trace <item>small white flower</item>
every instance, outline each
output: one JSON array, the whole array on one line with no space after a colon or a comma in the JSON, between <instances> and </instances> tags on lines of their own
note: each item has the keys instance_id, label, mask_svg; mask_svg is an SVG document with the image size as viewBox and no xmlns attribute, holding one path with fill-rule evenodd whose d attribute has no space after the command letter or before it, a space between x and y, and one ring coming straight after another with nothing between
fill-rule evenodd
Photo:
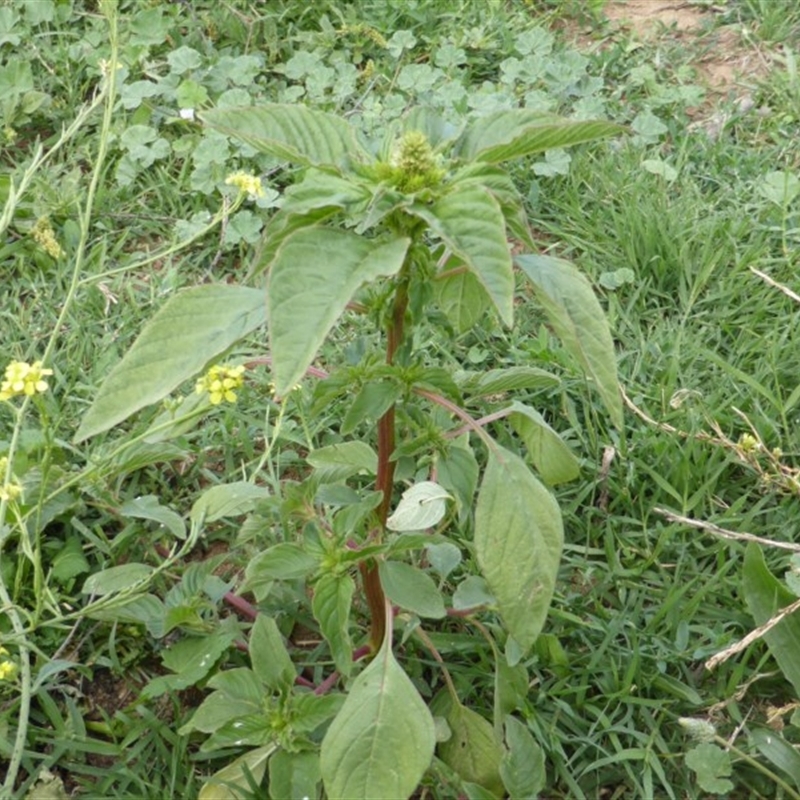
<instances>
[{"instance_id":1,"label":"small white flower","mask_svg":"<svg viewBox=\"0 0 800 800\"><path fill-rule=\"evenodd\" d=\"M182 108L179 112L180 117L185 120L195 120L195 110L192 108Z\"/></svg>"}]
</instances>

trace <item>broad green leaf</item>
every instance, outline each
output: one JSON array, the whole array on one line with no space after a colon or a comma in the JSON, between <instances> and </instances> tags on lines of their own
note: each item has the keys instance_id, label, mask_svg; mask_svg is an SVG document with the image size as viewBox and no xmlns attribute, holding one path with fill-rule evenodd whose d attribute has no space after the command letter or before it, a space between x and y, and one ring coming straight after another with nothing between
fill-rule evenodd
<instances>
[{"instance_id":1,"label":"broad green leaf","mask_svg":"<svg viewBox=\"0 0 800 800\"><path fill-rule=\"evenodd\" d=\"M509 421L511 425L524 442L527 449L529 458L543 478L550 485L571 481L579 475L580 467L578 460L556 431L552 429L538 412L520 403L514 402L511 406L514 412L509 415Z\"/></svg>"},{"instance_id":2,"label":"broad green leaf","mask_svg":"<svg viewBox=\"0 0 800 800\"><path fill-rule=\"evenodd\" d=\"M447 615L443 599L433 580L425 573L416 567L397 561L382 561L379 565L380 576L384 591L392 603L421 617L439 619Z\"/></svg>"},{"instance_id":3,"label":"broad green leaf","mask_svg":"<svg viewBox=\"0 0 800 800\"><path fill-rule=\"evenodd\" d=\"M604 313L588 281L571 263L554 257L538 255L517 256L515 262L532 282L535 295L565 347L579 362L585 371L594 381L598 391L615 425L621 426L623 417L621 394L618 382L614 345Z\"/></svg>"},{"instance_id":4,"label":"broad green leaf","mask_svg":"<svg viewBox=\"0 0 800 800\"><path fill-rule=\"evenodd\" d=\"M435 235L439 237L455 255L461 259L477 277L493 303L502 321L510 327L513 323L513 307L514 279L511 255L506 236L505 220L498 202L487 189L481 186L467 186L444 196L431 206L415 205L408 210L425 221Z\"/></svg>"},{"instance_id":5,"label":"broad green leaf","mask_svg":"<svg viewBox=\"0 0 800 800\"><path fill-rule=\"evenodd\" d=\"M321 780L319 756L316 752L304 752L290 753L284 750L278 750L269 761L269 800L281 800L309 798L316 798L318 794L318 784Z\"/></svg>"},{"instance_id":6,"label":"broad green leaf","mask_svg":"<svg viewBox=\"0 0 800 800\"><path fill-rule=\"evenodd\" d=\"M455 154L464 161L479 161L497 163L557 148L561 148L623 133L625 129L616 124L598 120L574 121L526 109L499 110L479 118L468 126L455 145Z\"/></svg>"},{"instance_id":7,"label":"broad green leaf","mask_svg":"<svg viewBox=\"0 0 800 800\"><path fill-rule=\"evenodd\" d=\"M340 426L340 433L344 436L349 435L362 422L366 420L377 420L395 403L402 394L402 389L398 384L390 381L371 381L364 384L355 397Z\"/></svg>"},{"instance_id":8,"label":"broad green leaf","mask_svg":"<svg viewBox=\"0 0 800 800\"><path fill-rule=\"evenodd\" d=\"M292 729L297 733L312 733L322 725L335 717L341 709L346 698L345 694L334 694L318 695L313 692L306 691L293 694L291 703Z\"/></svg>"},{"instance_id":9,"label":"broad green leaf","mask_svg":"<svg viewBox=\"0 0 800 800\"><path fill-rule=\"evenodd\" d=\"M452 599L454 609L462 611L482 606L492 605L497 601L491 593L486 582L482 577L475 575L471 575L466 578L457 586Z\"/></svg>"},{"instance_id":10,"label":"broad green leaf","mask_svg":"<svg viewBox=\"0 0 800 800\"><path fill-rule=\"evenodd\" d=\"M268 760L278 748L277 744L271 743L262 747L248 752L214 774L203 786L198 795L198 800L241 800L243 794L251 790L245 774L246 767L256 784L260 783L266 771ZM231 785L239 788L234 790Z\"/></svg>"},{"instance_id":11,"label":"broad green leaf","mask_svg":"<svg viewBox=\"0 0 800 800\"><path fill-rule=\"evenodd\" d=\"M151 594L137 595L130 599L103 609L94 609L90 606L86 613L92 619L117 623L143 624L153 638L161 638L168 632L166 626L166 608L160 598Z\"/></svg>"},{"instance_id":12,"label":"broad green leaf","mask_svg":"<svg viewBox=\"0 0 800 800\"><path fill-rule=\"evenodd\" d=\"M351 162L367 162L373 160L359 143L354 129L342 118L300 105L268 104L258 107L220 108L199 113L200 119L209 126L232 137L246 142L261 152L305 166L326 166L345 167Z\"/></svg>"},{"instance_id":13,"label":"broad green leaf","mask_svg":"<svg viewBox=\"0 0 800 800\"><path fill-rule=\"evenodd\" d=\"M235 668L216 673L208 681L208 688L219 690L233 700L251 704L261 708L264 696L264 688L253 671L247 668Z\"/></svg>"},{"instance_id":14,"label":"broad green leaf","mask_svg":"<svg viewBox=\"0 0 800 800\"><path fill-rule=\"evenodd\" d=\"M508 716L505 721L505 740L507 748L503 755L499 769L509 800L526 800L537 797L545 787L546 779L544 753L524 724L512 716Z\"/></svg>"},{"instance_id":15,"label":"broad green leaf","mask_svg":"<svg viewBox=\"0 0 800 800\"><path fill-rule=\"evenodd\" d=\"M426 107L422 106L416 106L403 115L391 128L390 145L405 132L412 131L418 131L424 134L433 149L438 149L452 141L459 135L459 129Z\"/></svg>"},{"instance_id":16,"label":"broad green leaf","mask_svg":"<svg viewBox=\"0 0 800 800\"><path fill-rule=\"evenodd\" d=\"M769 761L788 775L796 787L800 789L800 754L795 747L791 744L777 731L761 728L757 728L750 731L750 738L755 744L758 749Z\"/></svg>"},{"instance_id":17,"label":"broad green leaf","mask_svg":"<svg viewBox=\"0 0 800 800\"><path fill-rule=\"evenodd\" d=\"M447 500L452 499L445 489L431 481L421 481L404 491L396 509L386 522L386 527L394 532L420 531L435 526L444 516L446 512Z\"/></svg>"},{"instance_id":18,"label":"broad green leaf","mask_svg":"<svg viewBox=\"0 0 800 800\"><path fill-rule=\"evenodd\" d=\"M437 304L459 334L472 328L481 318L489 306L490 300L476 275L465 268L462 272L456 271L433 280L434 296Z\"/></svg>"},{"instance_id":19,"label":"broad green leaf","mask_svg":"<svg viewBox=\"0 0 800 800\"><path fill-rule=\"evenodd\" d=\"M477 501L474 539L477 560L483 576L496 599L499 612L510 633L526 652L542 630L554 590L563 542L563 529L560 511L555 500L518 456L500 447L491 450Z\"/></svg>"},{"instance_id":20,"label":"broad green leaf","mask_svg":"<svg viewBox=\"0 0 800 800\"><path fill-rule=\"evenodd\" d=\"M83 546L81 538L77 536L69 536L53 558L52 575L55 580L64 583L90 570L90 565L83 552Z\"/></svg>"},{"instance_id":21,"label":"broad green leaf","mask_svg":"<svg viewBox=\"0 0 800 800\"><path fill-rule=\"evenodd\" d=\"M349 209L353 207L364 206L370 201L371 194L363 185L339 176L320 170L310 169L300 182L288 187L284 193L281 209L282 214L305 215L315 210L330 207L341 209Z\"/></svg>"},{"instance_id":22,"label":"broad green leaf","mask_svg":"<svg viewBox=\"0 0 800 800\"><path fill-rule=\"evenodd\" d=\"M459 516L459 520L462 524L468 519L472 509L479 476L479 468L478 463L471 449L453 445L447 451L437 462L438 479L442 486L455 495Z\"/></svg>"},{"instance_id":23,"label":"broad green leaf","mask_svg":"<svg viewBox=\"0 0 800 800\"><path fill-rule=\"evenodd\" d=\"M444 716L451 730L451 738L438 744L438 756L465 781L477 784L501 797L503 787L499 772L499 768L503 752L490 722L474 711L456 702L444 692L436 698L432 707L435 714Z\"/></svg>"},{"instance_id":24,"label":"broad green leaf","mask_svg":"<svg viewBox=\"0 0 800 800\"><path fill-rule=\"evenodd\" d=\"M452 182L460 186L481 185L488 189L499 203L510 234L521 242L529 250L535 250L536 244L531 233L527 215L522 198L511 177L504 169L482 162L476 162L467 165L453 176Z\"/></svg>"},{"instance_id":25,"label":"broad green leaf","mask_svg":"<svg viewBox=\"0 0 800 800\"><path fill-rule=\"evenodd\" d=\"M342 481L355 474L362 472L370 474L375 474L377 470L377 455L370 445L361 441L351 441L319 448L309 453L306 460L316 471L316 475L321 483Z\"/></svg>"},{"instance_id":26,"label":"broad green leaf","mask_svg":"<svg viewBox=\"0 0 800 800\"><path fill-rule=\"evenodd\" d=\"M330 800L400 800L411 796L431 762L435 745L434 723L430 712L411 681L394 658L391 648L391 625L387 625L388 634L375 658L351 684L350 692L340 712L330 725L321 745L321 768L325 789Z\"/></svg>"},{"instance_id":27,"label":"broad green leaf","mask_svg":"<svg viewBox=\"0 0 800 800\"><path fill-rule=\"evenodd\" d=\"M497 652L495 656L494 697L494 723L497 730L501 730L506 717L518 709L523 708L529 693L529 680L527 671L524 665L519 663L512 667L502 653Z\"/></svg>"},{"instance_id":28,"label":"broad green leaf","mask_svg":"<svg viewBox=\"0 0 800 800\"><path fill-rule=\"evenodd\" d=\"M261 710L261 706L241 699L230 697L227 693L220 691L215 691L206 697L187 723L177 730L182 737L194 731L201 731L207 733L212 733L236 718L256 713Z\"/></svg>"},{"instance_id":29,"label":"broad green leaf","mask_svg":"<svg viewBox=\"0 0 800 800\"><path fill-rule=\"evenodd\" d=\"M186 539L186 528L182 517L172 510L160 504L157 495L147 495L124 503L119 512L121 516L126 517L147 519L157 522L166 528L177 538Z\"/></svg>"},{"instance_id":30,"label":"broad green leaf","mask_svg":"<svg viewBox=\"0 0 800 800\"><path fill-rule=\"evenodd\" d=\"M462 554L460 549L454 544L450 542L442 542L437 544L431 544L426 550L428 560L431 566L438 574L443 580L462 562Z\"/></svg>"},{"instance_id":31,"label":"broad green leaf","mask_svg":"<svg viewBox=\"0 0 800 800\"><path fill-rule=\"evenodd\" d=\"M697 745L686 754L685 760L687 765L696 774L698 786L704 791L716 794L726 794L735 788L733 782L727 779L732 773L730 753L714 744L705 742Z\"/></svg>"},{"instance_id":32,"label":"broad green leaf","mask_svg":"<svg viewBox=\"0 0 800 800\"><path fill-rule=\"evenodd\" d=\"M248 272L248 279L258 275L270 267L283 241L296 231L305 228L313 227L338 212L336 207L327 206L302 215L287 213L281 208L270 218L265 229L261 243L253 258L251 266Z\"/></svg>"},{"instance_id":33,"label":"broad green leaf","mask_svg":"<svg viewBox=\"0 0 800 800\"><path fill-rule=\"evenodd\" d=\"M204 492L195 502L192 508L190 518L194 523L211 522L230 516L238 516L252 511L259 502L269 497L270 493L266 487L258 486L246 481L240 481L231 483L214 486Z\"/></svg>"},{"instance_id":34,"label":"broad green leaf","mask_svg":"<svg viewBox=\"0 0 800 800\"><path fill-rule=\"evenodd\" d=\"M246 570L246 586L251 589L255 582L279 580L289 580L304 577L316 569L318 562L317 558L303 549L299 544L288 542L275 545L260 554L250 561Z\"/></svg>"},{"instance_id":35,"label":"broad green leaf","mask_svg":"<svg viewBox=\"0 0 800 800\"><path fill-rule=\"evenodd\" d=\"M352 672L352 644L349 632L350 615L355 586L353 579L347 574L339 575L325 574L315 583L312 603L312 611L320 626L321 631L329 645L338 671L347 677Z\"/></svg>"},{"instance_id":36,"label":"broad green leaf","mask_svg":"<svg viewBox=\"0 0 800 800\"><path fill-rule=\"evenodd\" d=\"M757 625L763 625L780 609L798 600L768 569L760 547L754 543L749 543L746 549L743 570L743 592L747 606ZM770 651L784 675L794 688L796 694L800 699L800 612L795 612L774 626L764 637Z\"/></svg>"},{"instance_id":37,"label":"broad green leaf","mask_svg":"<svg viewBox=\"0 0 800 800\"><path fill-rule=\"evenodd\" d=\"M166 692L172 692L190 687L206 677L222 654L226 652L236 636L233 630L224 631L220 629L209 635L184 639L163 651L162 658L164 665L175 673L154 678L141 690L142 698L155 698Z\"/></svg>"},{"instance_id":38,"label":"broad green leaf","mask_svg":"<svg viewBox=\"0 0 800 800\"><path fill-rule=\"evenodd\" d=\"M459 383L468 394L478 397L505 393L510 391L551 388L560 384L559 378L551 373L535 367L521 366L491 370L481 373L470 373L459 379Z\"/></svg>"},{"instance_id":39,"label":"broad green leaf","mask_svg":"<svg viewBox=\"0 0 800 800\"><path fill-rule=\"evenodd\" d=\"M153 572L153 567L145 564L132 562L124 565L112 567L90 575L83 584L82 593L87 595L102 596L122 591L145 581Z\"/></svg>"},{"instance_id":40,"label":"broad green leaf","mask_svg":"<svg viewBox=\"0 0 800 800\"><path fill-rule=\"evenodd\" d=\"M392 276L401 269L410 241L407 237L388 240L369 240L346 231L315 227L301 229L285 239L280 248L268 276L267 305L270 318L269 330L276 390L279 395L285 395L302 378L328 333L360 286L381 276Z\"/></svg>"},{"instance_id":41,"label":"broad green leaf","mask_svg":"<svg viewBox=\"0 0 800 800\"><path fill-rule=\"evenodd\" d=\"M254 673L270 689L277 691L290 688L294 683L296 676L296 671L285 645L281 634L274 619L263 614L259 614L252 627L249 638L249 652Z\"/></svg>"},{"instance_id":42,"label":"broad green leaf","mask_svg":"<svg viewBox=\"0 0 800 800\"><path fill-rule=\"evenodd\" d=\"M82 419L75 441L80 442L110 428L144 407L158 402L168 395L184 381L200 372L210 360L222 353L244 336L266 322L266 308L262 291L228 284L207 284L187 289L171 297L147 324L131 348L110 373L102 385L94 402Z\"/></svg>"}]
</instances>

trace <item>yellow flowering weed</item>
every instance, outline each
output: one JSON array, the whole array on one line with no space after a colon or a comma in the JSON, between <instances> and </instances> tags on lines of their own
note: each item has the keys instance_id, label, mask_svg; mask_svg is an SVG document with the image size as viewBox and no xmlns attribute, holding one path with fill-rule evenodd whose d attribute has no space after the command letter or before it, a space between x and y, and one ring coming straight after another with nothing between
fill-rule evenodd
<instances>
[{"instance_id":1,"label":"yellow flowering weed","mask_svg":"<svg viewBox=\"0 0 800 800\"><path fill-rule=\"evenodd\" d=\"M52 370L43 368L41 361L36 361L31 364L25 362L13 361L5 368L4 379L0 384L0 401L21 395L29 396L47 391L50 385L43 378L53 374Z\"/></svg>"},{"instance_id":2,"label":"yellow flowering weed","mask_svg":"<svg viewBox=\"0 0 800 800\"><path fill-rule=\"evenodd\" d=\"M237 399L235 390L241 387L244 381L243 376L246 368L242 365L237 366L213 365L196 383L196 390L197 394L208 393L211 404L218 405L224 402L235 403Z\"/></svg>"},{"instance_id":3,"label":"yellow flowering weed","mask_svg":"<svg viewBox=\"0 0 800 800\"><path fill-rule=\"evenodd\" d=\"M225 181L226 185L232 185L238 188L241 192L245 192L249 195L251 199L257 199L265 196L260 177L241 171L237 171L227 176Z\"/></svg>"}]
</instances>

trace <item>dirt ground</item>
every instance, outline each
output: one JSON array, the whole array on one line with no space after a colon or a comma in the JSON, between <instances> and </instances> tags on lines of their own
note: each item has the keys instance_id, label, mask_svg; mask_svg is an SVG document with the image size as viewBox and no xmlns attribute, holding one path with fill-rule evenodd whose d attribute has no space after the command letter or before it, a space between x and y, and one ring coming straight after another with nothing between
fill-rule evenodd
<instances>
[{"instance_id":1,"label":"dirt ground","mask_svg":"<svg viewBox=\"0 0 800 800\"><path fill-rule=\"evenodd\" d=\"M723 9L698 6L678 0L609 0L602 10L609 22L619 30L631 32L645 41L667 36L677 39L703 39L707 52L696 64L700 80L711 91L717 94L733 93L742 97L756 80L765 76L771 67L769 56L752 41L746 41L739 26L728 25L714 30L715 16Z\"/></svg>"}]
</instances>

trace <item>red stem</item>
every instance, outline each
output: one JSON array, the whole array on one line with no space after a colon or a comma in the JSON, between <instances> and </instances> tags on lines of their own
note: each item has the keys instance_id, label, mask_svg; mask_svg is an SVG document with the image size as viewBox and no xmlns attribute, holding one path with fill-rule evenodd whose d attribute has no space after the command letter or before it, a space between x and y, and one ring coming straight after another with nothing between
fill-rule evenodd
<instances>
[{"instance_id":1,"label":"red stem","mask_svg":"<svg viewBox=\"0 0 800 800\"><path fill-rule=\"evenodd\" d=\"M396 463L391 457L395 448L395 405L391 406L378 421L378 463L375 489L383 493L382 501L377 510L379 524L376 534L381 535L389 514L392 498L393 479ZM374 653L380 648L386 633L386 623L385 614L386 600L380 580L377 562L361 562L360 569L364 590L371 618L370 644ZM407 284L401 281L396 291L391 321L388 330L387 340L386 363L391 365L398 349L403 340L405 316L408 304Z\"/></svg>"}]
</instances>

